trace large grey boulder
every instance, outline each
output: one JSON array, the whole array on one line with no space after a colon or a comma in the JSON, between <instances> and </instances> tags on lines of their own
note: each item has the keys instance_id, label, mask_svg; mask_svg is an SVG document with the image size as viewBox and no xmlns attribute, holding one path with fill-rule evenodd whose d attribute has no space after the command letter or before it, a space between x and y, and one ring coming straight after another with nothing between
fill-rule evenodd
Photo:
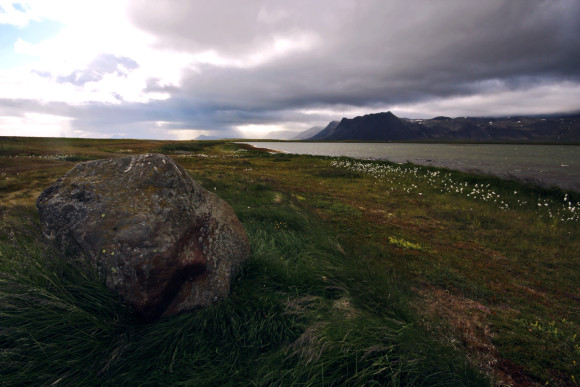
<instances>
[{"instance_id":1,"label":"large grey boulder","mask_svg":"<svg viewBox=\"0 0 580 387\"><path fill-rule=\"evenodd\" d=\"M95 268L104 279L107 287L113 290L143 318L149 320L212 304L228 295L232 278L241 264L249 255L249 243L245 232L231 207L223 200L203 188L189 176L187 172L166 156L158 154L145 154L129 157L80 163L43 192L36 201L44 234L76 259Z\"/></svg>"}]
</instances>

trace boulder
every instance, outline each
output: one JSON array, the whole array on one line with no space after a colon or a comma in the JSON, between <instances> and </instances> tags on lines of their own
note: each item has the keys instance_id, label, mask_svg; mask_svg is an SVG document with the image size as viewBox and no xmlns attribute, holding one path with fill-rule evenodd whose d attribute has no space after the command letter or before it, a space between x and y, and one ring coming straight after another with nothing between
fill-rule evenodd
<instances>
[{"instance_id":1,"label":"boulder","mask_svg":"<svg viewBox=\"0 0 580 387\"><path fill-rule=\"evenodd\" d=\"M145 154L129 157L80 163L40 194L37 205L44 234L62 249L68 252L67 256L93 268L102 276L108 288L112 289L144 319L149 320L212 304L228 295L232 278L250 251L247 235L231 207L223 200L203 188L189 176L187 172L166 156L158 154Z\"/></svg>"}]
</instances>

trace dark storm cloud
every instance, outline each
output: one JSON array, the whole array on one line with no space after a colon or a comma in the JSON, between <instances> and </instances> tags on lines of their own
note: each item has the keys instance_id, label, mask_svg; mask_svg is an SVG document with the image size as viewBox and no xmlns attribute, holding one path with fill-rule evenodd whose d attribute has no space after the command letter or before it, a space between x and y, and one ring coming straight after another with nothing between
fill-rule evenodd
<instances>
[{"instance_id":1,"label":"dark storm cloud","mask_svg":"<svg viewBox=\"0 0 580 387\"><path fill-rule=\"evenodd\" d=\"M119 76L126 76L128 71L138 68L139 64L131 58L117 56L110 54L101 54L92 61L89 64L86 69L77 70L67 75L57 77L57 83L70 83L78 86L82 86L88 82L98 82L107 74L116 74Z\"/></svg>"},{"instance_id":2,"label":"dark storm cloud","mask_svg":"<svg viewBox=\"0 0 580 387\"><path fill-rule=\"evenodd\" d=\"M537 84L564 81L580 82L580 2L573 0L551 0L541 1L519 0L468 2L463 0L386 2L382 1L265 1L231 2L227 8L217 2L160 0L152 7L135 6L131 10L136 24L157 36L159 47L195 52L205 49L212 49L224 55L244 56L278 38L303 33L317 38L313 50L299 51L255 67L237 68L222 66L205 66L185 74L182 89L169 91L173 96L185 99L193 106L201 106L205 111L226 110L239 112L240 121L247 121L241 112L250 110L254 119L262 114L266 117L273 111L342 104L364 107L440 99L445 97L532 87Z\"/></svg>"}]
</instances>

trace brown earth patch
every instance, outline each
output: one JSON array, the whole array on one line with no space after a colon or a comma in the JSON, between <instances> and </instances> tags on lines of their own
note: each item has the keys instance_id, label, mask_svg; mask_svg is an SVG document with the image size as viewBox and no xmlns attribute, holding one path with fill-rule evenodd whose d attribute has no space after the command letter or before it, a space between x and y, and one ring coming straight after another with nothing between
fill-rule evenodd
<instances>
[{"instance_id":1,"label":"brown earth patch","mask_svg":"<svg viewBox=\"0 0 580 387\"><path fill-rule=\"evenodd\" d=\"M473 363L481 370L492 378L497 386L534 385L515 364L511 364L499 356L493 342L494 333L488 321L488 316L494 312L493 308L489 308L478 302L428 285L423 288L417 290L422 300L415 306L424 319L425 328L434 332L455 346L465 350L468 358ZM436 321L443 320L448 327L441 325L431 326L430 321Z\"/></svg>"}]
</instances>

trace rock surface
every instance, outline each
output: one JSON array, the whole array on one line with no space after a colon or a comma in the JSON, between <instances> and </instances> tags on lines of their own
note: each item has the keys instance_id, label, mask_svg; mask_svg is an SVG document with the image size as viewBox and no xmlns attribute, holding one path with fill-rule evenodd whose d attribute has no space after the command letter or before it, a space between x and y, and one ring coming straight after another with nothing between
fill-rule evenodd
<instances>
[{"instance_id":1,"label":"rock surface","mask_svg":"<svg viewBox=\"0 0 580 387\"><path fill-rule=\"evenodd\" d=\"M231 279L241 264L249 255L249 243L245 232L231 207L223 200L203 188L189 176L187 172L166 156L158 154L146 154L115 159L94 161L78 164L39 196L37 205L44 234L64 250L73 251L72 256L96 269L104 279L107 287L115 291L144 319L151 320L210 304L226 297L229 292Z\"/></svg>"}]
</instances>

